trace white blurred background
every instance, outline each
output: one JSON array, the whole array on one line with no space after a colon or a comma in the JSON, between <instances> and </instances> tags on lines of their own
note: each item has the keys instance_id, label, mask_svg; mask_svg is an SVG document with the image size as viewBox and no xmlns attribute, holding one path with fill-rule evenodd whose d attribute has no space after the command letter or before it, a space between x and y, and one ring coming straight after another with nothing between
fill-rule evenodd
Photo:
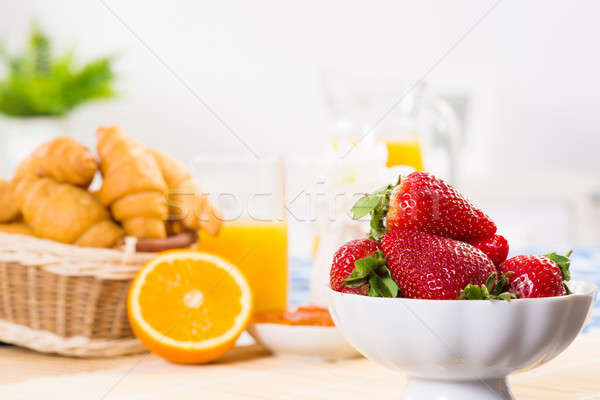
<instances>
[{"instance_id":1,"label":"white blurred background","mask_svg":"<svg viewBox=\"0 0 600 400\"><path fill-rule=\"evenodd\" d=\"M229 128L258 155L281 153L296 156L313 153L329 139L333 122L324 101L323 80L326 76L351 74L370 75L386 80L393 89L426 75L431 87L443 94L467 96L464 142L458 185L493 216L506 234L522 244L557 243L600 243L600 78L600 54L595 43L600 34L600 1L500 1L494 8L491 1L388 1L354 2L340 1L181 1L159 2L135 1L24 1L5 3L0 14L0 35L9 51L22 45L34 16L65 50L73 46L83 59L107 53L118 54L118 100L85 106L69 117L69 133L91 144L94 130L100 124L119 123L150 146L159 146L185 160L205 152L247 152Z\"/></svg>"}]
</instances>

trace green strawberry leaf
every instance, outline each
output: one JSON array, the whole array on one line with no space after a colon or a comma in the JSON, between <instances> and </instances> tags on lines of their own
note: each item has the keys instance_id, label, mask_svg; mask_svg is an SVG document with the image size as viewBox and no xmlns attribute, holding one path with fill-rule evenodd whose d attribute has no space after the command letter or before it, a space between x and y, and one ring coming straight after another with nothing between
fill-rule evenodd
<instances>
[{"instance_id":1,"label":"green strawberry leaf","mask_svg":"<svg viewBox=\"0 0 600 400\"><path fill-rule=\"evenodd\" d=\"M343 280L345 286L349 287L350 288L356 288L361 286L368 282L368 276L364 277L352 277L352 276Z\"/></svg>"},{"instance_id":2,"label":"green strawberry leaf","mask_svg":"<svg viewBox=\"0 0 600 400\"><path fill-rule=\"evenodd\" d=\"M369 280L370 288L368 295L374 297L398 297L399 288L391 276L389 271L387 267L383 266L381 271L370 276Z\"/></svg>"},{"instance_id":3,"label":"green strawberry leaf","mask_svg":"<svg viewBox=\"0 0 600 400\"><path fill-rule=\"evenodd\" d=\"M570 265L570 261L569 257L572 253L571 249L565 256L559 255L554 252L543 255L556 263L559 267L561 271L563 277L563 281L570 281L570 273L569 269Z\"/></svg>"},{"instance_id":4,"label":"green strawberry leaf","mask_svg":"<svg viewBox=\"0 0 600 400\"><path fill-rule=\"evenodd\" d=\"M511 271L508 272L503 274L498 277L492 290L490 290L490 294L493 296L499 296L504 293L505 293L509 285L510 281L508 275L514 273ZM492 275L496 275L494 272Z\"/></svg>"},{"instance_id":5,"label":"green strawberry leaf","mask_svg":"<svg viewBox=\"0 0 600 400\"><path fill-rule=\"evenodd\" d=\"M342 281L349 287L357 287L362 285L368 281L370 276L374 274L381 266L385 265L386 261L385 257L381 251L377 251L370 256L359 259L355 261L355 267L350 276Z\"/></svg>"},{"instance_id":6,"label":"green strawberry leaf","mask_svg":"<svg viewBox=\"0 0 600 400\"><path fill-rule=\"evenodd\" d=\"M465 300L504 300L508 301L517 297L515 293L506 291L505 290L509 282L507 274L502 274L498 279L496 273L491 273L485 284L479 285L468 284L461 292L458 299Z\"/></svg>"},{"instance_id":7,"label":"green strawberry leaf","mask_svg":"<svg viewBox=\"0 0 600 400\"><path fill-rule=\"evenodd\" d=\"M351 210L353 214L353 219L356 220L361 218L370 213L378 207L383 196L379 194L368 194L358 200L353 206Z\"/></svg>"},{"instance_id":8,"label":"green strawberry leaf","mask_svg":"<svg viewBox=\"0 0 600 400\"><path fill-rule=\"evenodd\" d=\"M371 212L370 228L369 237L371 239L379 242L383 236L387 231L385 224L385 218L387 214L387 203L390 199L384 199L385 205L381 205L377 208Z\"/></svg>"},{"instance_id":9,"label":"green strawberry leaf","mask_svg":"<svg viewBox=\"0 0 600 400\"><path fill-rule=\"evenodd\" d=\"M495 288L497 280L497 275L495 272L491 274L490 275L486 281L485 286L488 291L489 292L493 292L491 291Z\"/></svg>"},{"instance_id":10,"label":"green strawberry leaf","mask_svg":"<svg viewBox=\"0 0 600 400\"><path fill-rule=\"evenodd\" d=\"M369 296L378 297L397 297L399 289L397 285L391 276L390 272L386 265L386 259L382 251L378 250L370 256L359 259L355 261L355 267L350 276L342 281L346 286L354 288L361 286L368 282L370 285Z\"/></svg>"},{"instance_id":11,"label":"green strawberry leaf","mask_svg":"<svg viewBox=\"0 0 600 400\"><path fill-rule=\"evenodd\" d=\"M514 292L504 292L498 295L497 295L495 299L509 301L512 299L518 298Z\"/></svg>"},{"instance_id":12,"label":"green strawberry leaf","mask_svg":"<svg viewBox=\"0 0 600 400\"><path fill-rule=\"evenodd\" d=\"M372 297L395 297L390 289L386 284L382 278L375 274L371 276L369 280L370 288L368 295Z\"/></svg>"},{"instance_id":13,"label":"green strawberry leaf","mask_svg":"<svg viewBox=\"0 0 600 400\"><path fill-rule=\"evenodd\" d=\"M356 202L352 208L353 219L359 219L370 213L370 227L369 238L380 242L382 236L388 231L385 225L385 220L389 207L389 203L392 191L401 183L401 176L399 176L397 183L393 185L391 184L378 189L373 193L365 195Z\"/></svg>"},{"instance_id":14,"label":"green strawberry leaf","mask_svg":"<svg viewBox=\"0 0 600 400\"><path fill-rule=\"evenodd\" d=\"M489 297L489 293L487 287L484 285L478 285L468 284L460 293L459 299L476 300L481 300L485 299Z\"/></svg>"},{"instance_id":15,"label":"green strawberry leaf","mask_svg":"<svg viewBox=\"0 0 600 400\"><path fill-rule=\"evenodd\" d=\"M387 266L383 265L378 269L377 274L378 276L386 287L390 295L385 297L397 297L399 292L399 288L398 286L392 277L390 272Z\"/></svg>"}]
</instances>

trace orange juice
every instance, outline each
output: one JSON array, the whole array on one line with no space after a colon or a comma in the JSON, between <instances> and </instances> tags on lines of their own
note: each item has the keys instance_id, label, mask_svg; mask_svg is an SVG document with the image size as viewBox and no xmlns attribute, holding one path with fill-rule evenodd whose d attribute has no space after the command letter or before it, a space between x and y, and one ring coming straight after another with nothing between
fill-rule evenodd
<instances>
[{"instance_id":1,"label":"orange juice","mask_svg":"<svg viewBox=\"0 0 600 400\"><path fill-rule=\"evenodd\" d=\"M247 220L224 223L218 235L213 237L201 231L198 248L205 251L215 253L227 259L241 270L248 280L254 295L254 312L260 312L278 310L285 310L287 306L288 275L287 234L287 222L263 222Z\"/></svg>"},{"instance_id":2,"label":"orange juice","mask_svg":"<svg viewBox=\"0 0 600 400\"><path fill-rule=\"evenodd\" d=\"M422 171L424 169L420 144L418 138L409 138L402 140L386 140L386 144L388 152L387 166L389 167L397 165L406 165L411 166L418 171Z\"/></svg>"}]
</instances>

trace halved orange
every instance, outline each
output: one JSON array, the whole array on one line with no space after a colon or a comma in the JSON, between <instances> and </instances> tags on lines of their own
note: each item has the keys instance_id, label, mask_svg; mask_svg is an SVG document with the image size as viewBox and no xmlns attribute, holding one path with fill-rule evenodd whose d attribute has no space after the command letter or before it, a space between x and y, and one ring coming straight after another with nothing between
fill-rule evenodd
<instances>
[{"instance_id":1,"label":"halved orange","mask_svg":"<svg viewBox=\"0 0 600 400\"><path fill-rule=\"evenodd\" d=\"M205 252L190 250L174 250L161 253L147 263L139 272L133 281L128 295L128 313L133 332L150 351L170 361L180 363L202 363L212 361L228 351L248 324L252 311L252 297L251 290L243 274L233 265L219 257Z\"/></svg>"}]
</instances>

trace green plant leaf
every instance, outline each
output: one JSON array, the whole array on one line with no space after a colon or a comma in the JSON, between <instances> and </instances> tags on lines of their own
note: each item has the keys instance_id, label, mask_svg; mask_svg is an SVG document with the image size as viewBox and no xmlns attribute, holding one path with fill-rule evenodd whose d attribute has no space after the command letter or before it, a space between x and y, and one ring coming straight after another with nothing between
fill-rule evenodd
<instances>
[{"instance_id":1,"label":"green plant leaf","mask_svg":"<svg viewBox=\"0 0 600 400\"><path fill-rule=\"evenodd\" d=\"M30 62L33 74L40 76L45 76L51 73L51 42L48 36L43 33L39 28L35 22L32 26L29 42L29 53L27 58Z\"/></svg>"},{"instance_id":2,"label":"green plant leaf","mask_svg":"<svg viewBox=\"0 0 600 400\"><path fill-rule=\"evenodd\" d=\"M559 255L554 252L547 254L544 256L555 262L559 267L561 271L564 281L569 281L571 276L570 275L570 261L569 256L573 253L570 250L565 256Z\"/></svg>"},{"instance_id":3,"label":"green plant leaf","mask_svg":"<svg viewBox=\"0 0 600 400\"><path fill-rule=\"evenodd\" d=\"M89 101L113 97L115 93L113 88L114 76L112 68L112 59L106 57L95 60L81 67L75 65L72 53L68 53L61 57L52 57L52 40L34 23L25 49L20 55L12 57L3 53L0 59L7 67L7 74L0 79L0 113L19 117L40 116L59 116L64 115L79 105Z\"/></svg>"}]
</instances>

